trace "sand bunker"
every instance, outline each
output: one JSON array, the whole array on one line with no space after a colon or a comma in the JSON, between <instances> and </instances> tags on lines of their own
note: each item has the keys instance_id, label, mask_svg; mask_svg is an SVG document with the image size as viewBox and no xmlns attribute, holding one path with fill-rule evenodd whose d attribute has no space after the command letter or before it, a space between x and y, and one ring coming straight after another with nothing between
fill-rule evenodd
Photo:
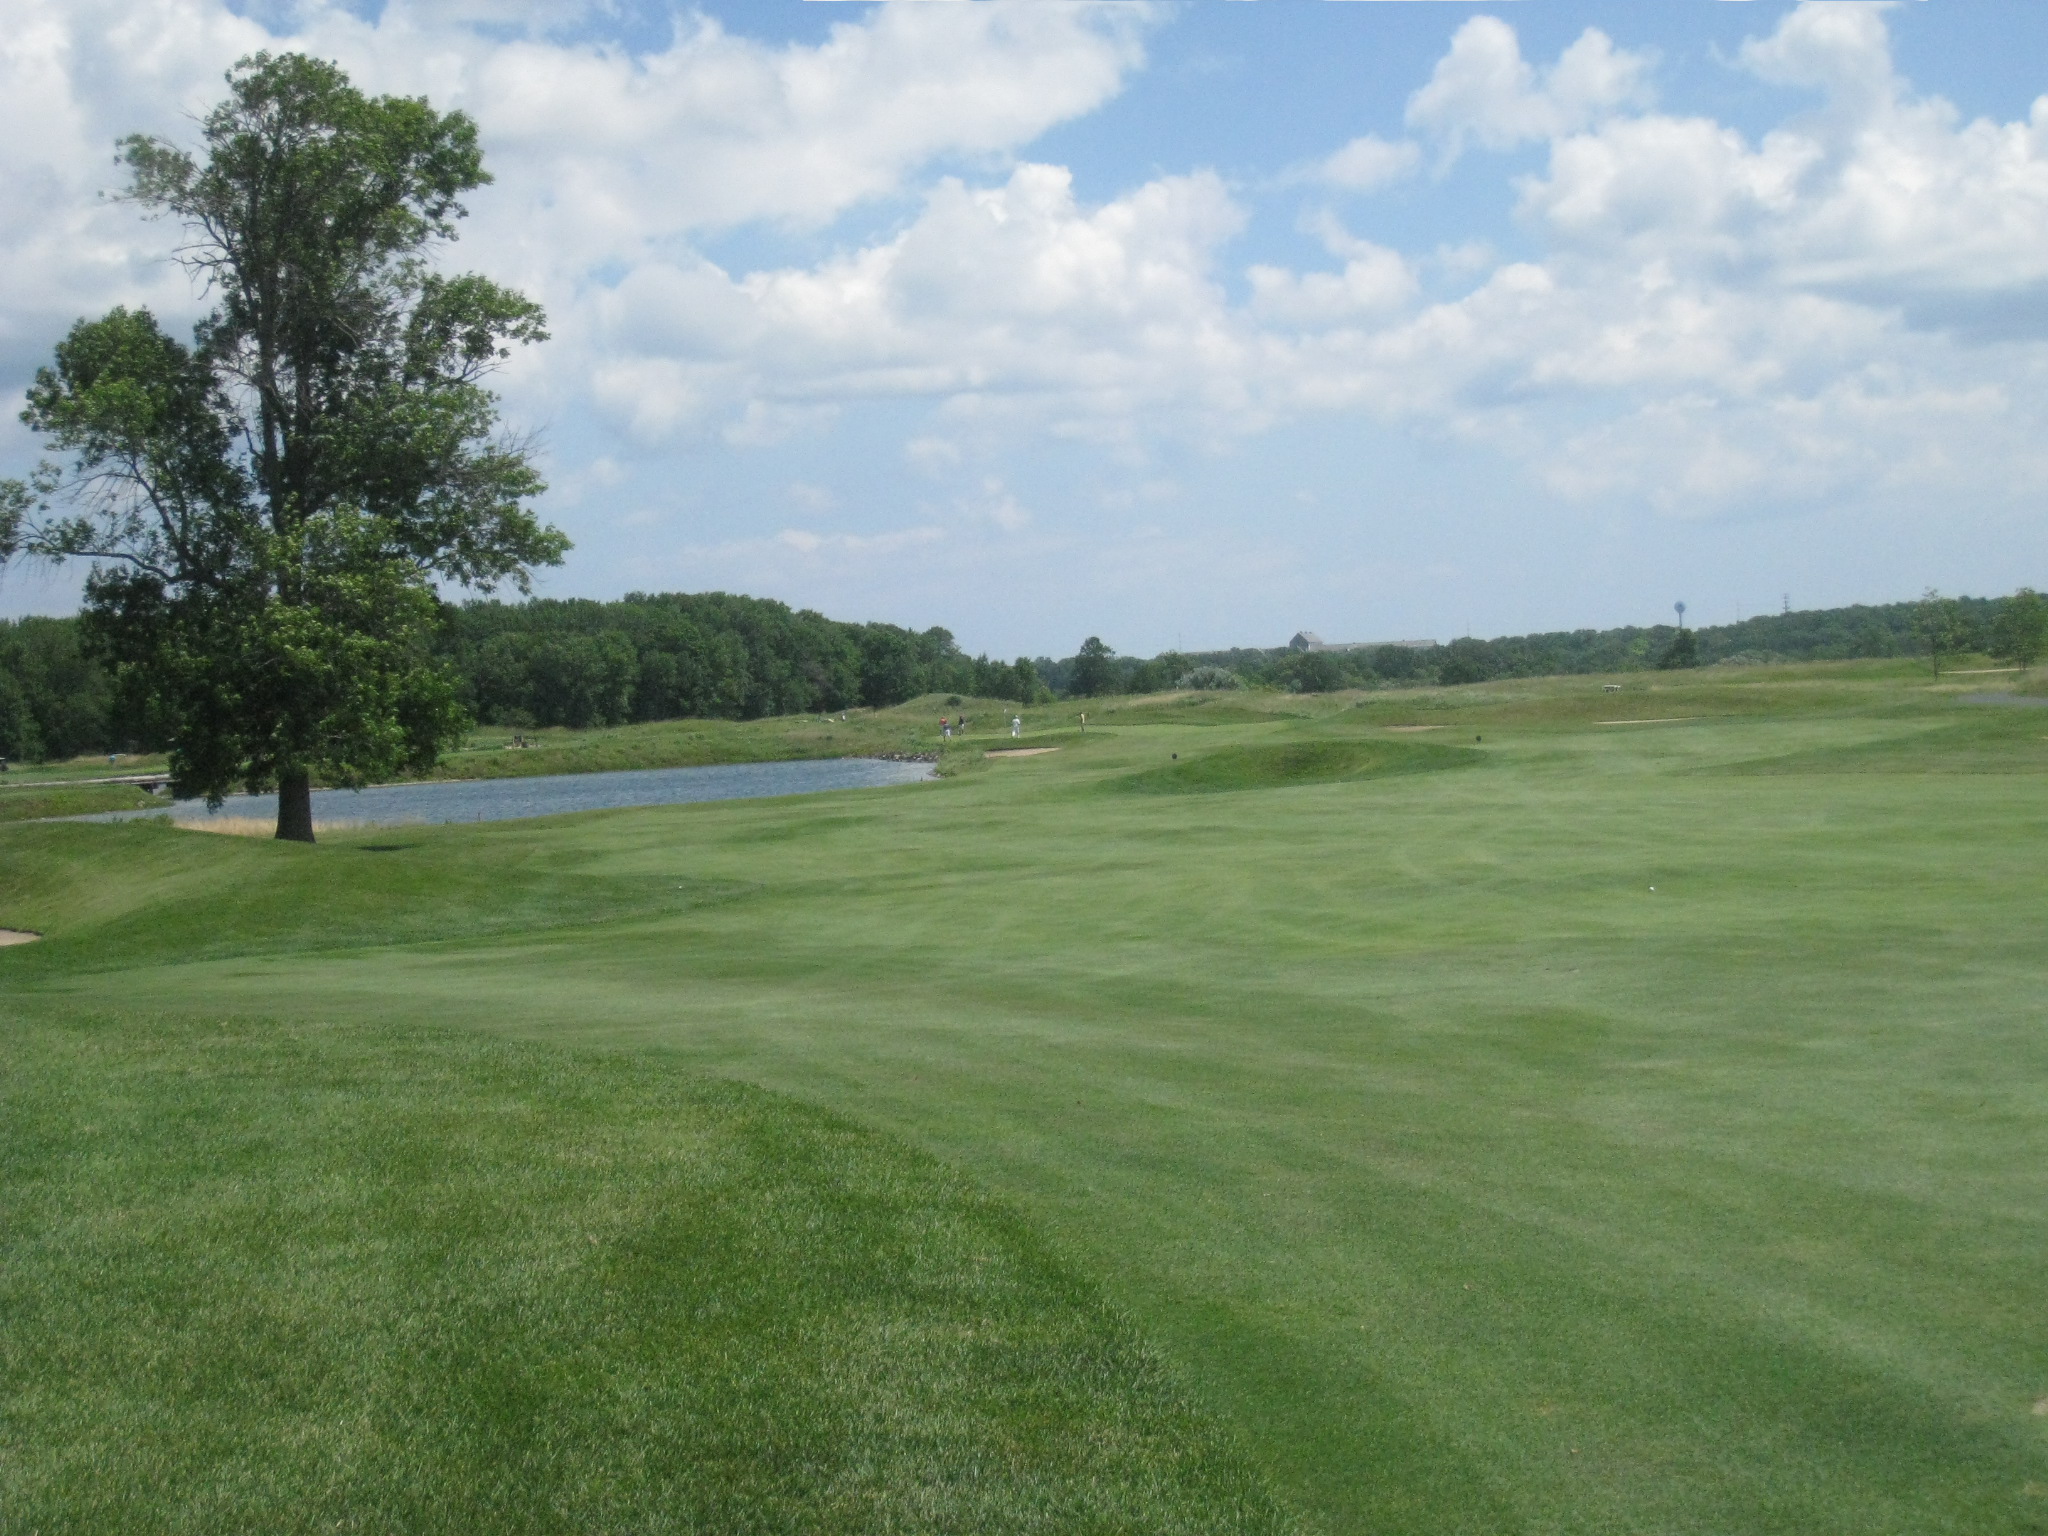
<instances>
[{"instance_id":1,"label":"sand bunker","mask_svg":"<svg viewBox=\"0 0 2048 1536\"><path fill-rule=\"evenodd\" d=\"M1038 748L990 750L985 752L985 758L995 758L1027 757L1060 751L1060 747L1036 747Z\"/></svg>"},{"instance_id":2,"label":"sand bunker","mask_svg":"<svg viewBox=\"0 0 2048 1536\"><path fill-rule=\"evenodd\" d=\"M41 934L30 931L0 928L0 947L35 942L40 940Z\"/></svg>"},{"instance_id":3,"label":"sand bunker","mask_svg":"<svg viewBox=\"0 0 2048 1536\"><path fill-rule=\"evenodd\" d=\"M1593 722L1598 725L1626 725L1660 723L1678 723L1695 720L1702 717L1657 717L1655 718L1607 720Z\"/></svg>"}]
</instances>

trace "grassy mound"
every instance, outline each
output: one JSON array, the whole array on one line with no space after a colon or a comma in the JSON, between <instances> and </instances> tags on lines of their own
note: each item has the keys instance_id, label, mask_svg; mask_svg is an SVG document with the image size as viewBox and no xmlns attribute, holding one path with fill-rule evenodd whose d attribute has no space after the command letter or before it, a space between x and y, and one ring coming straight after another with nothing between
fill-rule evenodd
<instances>
[{"instance_id":1,"label":"grassy mound","mask_svg":"<svg viewBox=\"0 0 2048 1536\"><path fill-rule=\"evenodd\" d=\"M183 1024L115 1017L46 1025L9 1019L0 1082L0 1177L9 1193L0 1250L0 1510L21 1531L1268 1531L1283 1525L1262 1484L1178 1394L1130 1333L1000 1205L904 1145L765 1091L695 1078L667 1062L393 1028Z\"/></svg>"},{"instance_id":2,"label":"grassy mound","mask_svg":"<svg viewBox=\"0 0 2048 1536\"><path fill-rule=\"evenodd\" d=\"M1139 699L1101 711L1102 718L1119 717L1120 723L1210 725L1269 724L1299 717L1300 711L1272 703L1264 707L1246 703L1236 692L1221 692L1173 696L1157 699Z\"/></svg>"},{"instance_id":3,"label":"grassy mound","mask_svg":"<svg viewBox=\"0 0 2048 1536\"><path fill-rule=\"evenodd\" d=\"M154 959L362 948L382 944L462 941L507 932L536 932L669 914L732 899L747 888L743 881L693 876L679 859L627 873L536 843L527 822L484 824L455 839L423 827L336 832L317 848L185 831L154 818L104 826L56 824L10 827L7 856L0 860L0 925L33 927L52 940L34 960L21 961L16 977L78 969L100 970Z\"/></svg>"},{"instance_id":4,"label":"grassy mound","mask_svg":"<svg viewBox=\"0 0 2048 1536\"><path fill-rule=\"evenodd\" d=\"M1178 794L1226 792L1334 782L1450 769L1482 762L1484 755L1471 749L1418 743L1328 739L1234 746L1125 776L1111 782L1120 791L1154 794Z\"/></svg>"},{"instance_id":5,"label":"grassy mound","mask_svg":"<svg viewBox=\"0 0 2048 1536\"><path fill-rule=\"evenodd\" d=\"M1738 774L1994 774L2039 773L2048 769L2048 710L2012 709L1978 706L1979 714L1950 722L1939 718L1899 722L1877 739L1771 755L1730 765L1717 771Z\"/></svg>"}]
</instances>

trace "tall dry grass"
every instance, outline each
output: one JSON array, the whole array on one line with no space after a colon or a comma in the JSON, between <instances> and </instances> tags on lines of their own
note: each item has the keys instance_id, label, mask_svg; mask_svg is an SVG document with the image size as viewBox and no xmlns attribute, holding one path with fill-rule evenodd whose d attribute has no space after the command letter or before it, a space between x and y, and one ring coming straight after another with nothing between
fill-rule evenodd
<instances>
[{"instance_id":1,"label":"tall dry grass","mask_svg":"<svg viewBox=\"0 0 2048 1536\"><path fill-rule=\"evenodd\" d=\"M271 837L275 835L276 823L274 817L225 815L221 816L187 815L173 818L173 825L181 829L248 837ZM390 822L375 822L356 819L315 820L314 829L316 836L397 824Z\"/></svg>"}]
</instances>

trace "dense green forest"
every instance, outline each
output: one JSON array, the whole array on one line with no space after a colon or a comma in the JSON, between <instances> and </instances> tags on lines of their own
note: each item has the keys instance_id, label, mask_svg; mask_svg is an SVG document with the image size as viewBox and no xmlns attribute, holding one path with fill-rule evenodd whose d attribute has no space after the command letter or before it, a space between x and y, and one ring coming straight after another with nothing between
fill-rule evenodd
<instances>
[{"instance_id":1,"label":"dense green forest","mask_svg":"<svg viewBox=\"0 0 2048 1536\"><path fill-rule=\"evenodd\" d=\"M1028 659L1008 663L964 655L947 630L839 622L774 601L712 593L632 595L614 603L583 600L480 601L446 607L437 644L476 720L503 726L596 726L683 717L735 719L893 704L933 691L1035 701L1048 693ZM155 746L120 704L77 619L34 618L0 622L0 756L36 760Z\"/></svg>"},{"instance_id":2,"label":"dense green forest","mask_svg":"<svg viewBox=\"0 0 2048 1536\"><path fill-rule=\"evenodd\" d=\"M445 653L465 684L467 702L479 720L494 724L589 726L672 718L756 718L769 715L886 706L932 691L1033 700L1045 691L1029 661L1006 663L964 655L943 627L915 632L892 625L844 623L768 600L713 594L631 594L621 601L537 600L523 603L477 602L449 609L444 632Z\"/></svg>"},{"instance_id":3,"label":"dense green forest","mask_svg":"<svg viewBox=\"0 0 2048 1536\"><path fill-rule=\"evenodd\" d=\"M488 724L583 727L672 718L732 718L886 706L928 693L1020 700L1162 690L1179 686L1269 687L1303 691L1464 683L1525 676L1640 670L1656 667L1928 654L1928 601L1786 613L1683 632L1661 625L1453 641L1437 647L1307 652L1278 648L1120 657L1097 640L1068 658L1002 662L965 655L947 630L840 622L770 600L710 594L632 594L615 603L586 600L479 601L445 608L439 645L475 718ZM124 710L75 617L0 621L0 757L34 760L151 747ZM2029 633L2038 654L2040 609L2026 593L2021 599L1941 599L1944 650L2019 654Z\"/></svg>"},{"instance_id":4,"label":"dense green forest","mask_svg":"<svg viewBox=\"0 0 2048 1536\"><path fill-rule=\"evenodd\" d=\"M113 699L107 674L85 648L78 619L33 617L0 622L0 757L42 760L67 758L86 752L107 750L115 734Z\"/></svg>"}]
</instances>

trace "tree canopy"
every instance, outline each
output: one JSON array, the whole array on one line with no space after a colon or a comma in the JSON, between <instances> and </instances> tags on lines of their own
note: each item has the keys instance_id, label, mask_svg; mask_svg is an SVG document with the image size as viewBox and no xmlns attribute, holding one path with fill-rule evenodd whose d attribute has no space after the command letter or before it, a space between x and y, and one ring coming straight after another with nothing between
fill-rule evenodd
<instances>
[{"instance_id":1,"label":"tree canopy","mask_svg":"<svg viewBox=\"0 0 2048 1536\"><path fill-rule=\"evenodd\" d=\"M334 65L300 55L254 55L228 74L229 96L203 120L204 158L147 135L122 141L132 203L183 228L178 257L214 302L186 346L143 309L77 323L32 385L23 419L71 462L0 487L0 554L90 561L85 620L140 731L168 742L174 789L216 801L235 786L280 790L278 835L311 841L310 779L349 785L429 764L466 723L454 677L434 653L441 581L486 590L507 582L526 590L532 566L557 563L569 545L527 505L544 488L524 444L499 434L496 398L480 381L517 346L545 339L544 315L534 302L481 276L441 274L428 258L454 236L464 194L488 183L473 121L416 99L363 96Z\"/></svg>"},{"instance_id":2,"label":"tree canopy","mask_svg":"<svg viewBox=\"0 0 2048 1536\"><path fill-rule=\"evenodd\" d=\"M1689 669L1698 665L1699 649L1696 635L1693 631L1681 628L1658 658L1656 665L1661 670Z\"/></svg>"},{"instance_id":3,"label":"tree canopy","mask_svg":"<svg viewBox=\"0 0 2048 1536\"><path fill-rule=\"evenodd\" d=\"M1934 674L1939 674L1943 657L1965 649L1972 637L1968 616L1957 599L1944 596L1935 589L1929 587L1916 608L1913 621L1913 633L1926 647Z\"/></svg>"},{"instance_id":4,"label":"tree canopy","mask_svg":"<svg viewBox=\"0 0 2048 1536\"><path fill-rule=\"evenodd\" d=\"M1115 691L1118 682L1117 669L1114 664L1115 651L1098 637L1090 636L1082 644L1072 664L1066 690L1073 697L1090 697Z\"/></svg>"},{"instance_id":5,"label":"tree canopy","mask_svg":"<svg viewBox=\"0 0 2048 1536\"><path fill-rule=\"evenodd\" d=\"M2032 666L2048 648L2048 603L2032 589L2024 587L1999 605L1990 628L1987 647L1994 657L2026 667Z\"/></svg>"}]
</instances>

